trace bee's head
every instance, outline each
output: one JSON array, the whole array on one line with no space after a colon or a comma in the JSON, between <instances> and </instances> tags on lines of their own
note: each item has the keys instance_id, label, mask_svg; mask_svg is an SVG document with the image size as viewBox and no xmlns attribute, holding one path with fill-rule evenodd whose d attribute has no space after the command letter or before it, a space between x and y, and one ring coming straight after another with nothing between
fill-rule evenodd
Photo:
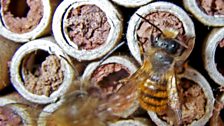
<instances>
[{"instance_id":1,"label":"bee's head","mask_svg":"<svg viewBox=\"0 0 224 126\"><path fill-rule=\"evenodd\" d=\"M153 41L152 39L151 46L157 48L158 48L163 50L169 54L175 56L180 56L183 52L185 48L187 48L186 46L179 41L175 39L171 38L167 38L159 36L157 36Z\"/></svg>"},{"instance_id":2,"label":"bee's head","mask_svg":"<svg viewBox=\"0 0 224 126\"><path fill-rule=\"evenodd\" d=\"M180 56L183 52L185 48L188 48L188 46L183 42L177 40L176 38L179 32L178 31L171 28L160 29L159 27L154 24L144 17L137 13L136 13L140 18L144 20L159 31L160 33L157 37L151 40L151 43L152 47L159 48L165 51L169 54L175 56Z\"/></svg>"}]
</instances>

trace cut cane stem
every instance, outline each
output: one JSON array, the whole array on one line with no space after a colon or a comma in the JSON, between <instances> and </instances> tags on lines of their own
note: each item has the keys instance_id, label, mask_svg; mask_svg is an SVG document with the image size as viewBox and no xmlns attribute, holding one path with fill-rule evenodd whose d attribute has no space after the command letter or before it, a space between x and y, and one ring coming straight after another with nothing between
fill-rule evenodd
<instances>
[{"instance_id":1,"label":"cut cane stem","mask_svg":"<svg viewBox=\"0 0 224 126\"><path fill-rule=\"evenodd\" d=\"M76 75L72 66L69 58L57 45L52 37L48 37L40 39L34 40L24 45L18 49L13 57L11 62L10 69L11 81L16 90L26 99L32 102L41 104L45 104L53 102L57 100L61 96L67 92L73 85L73 81Z\"/></svg>"}]
</instances>

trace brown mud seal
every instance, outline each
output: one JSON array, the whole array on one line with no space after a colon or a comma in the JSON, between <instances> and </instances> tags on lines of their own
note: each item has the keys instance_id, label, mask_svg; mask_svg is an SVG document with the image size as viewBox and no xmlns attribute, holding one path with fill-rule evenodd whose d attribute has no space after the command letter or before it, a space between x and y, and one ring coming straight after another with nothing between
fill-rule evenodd
<instances>
[{"instance_id":1,"label":"brown mud seal","mask_svg":"<svg viewBox=\"0 0 224 126\"><path fill-rule=\"evenodd\" d=\"M80 49L90 50L96 48L101 45L107 40L110 29L110 25L104 12L98 7L94 5L83 5L71 10L70 11L67 18L68 25L67 28L68 33L70 38L78 47Z\"/></svg>"},{"instance_id":2,"label":"brown mud seal","mask_svg":"<svg viewBox=\"0 0 224 126\"><path fill-rule=\"evenodd\" d=\"M8 107L2 106L4 107L0 107L0 125L3 126L21 126L23 125L22 118L18 115L11 109Z\"/></svg>"},{"instance_id":3,"label":"brown mud seal","mask_svg":"<svg viewBox=\"0 0 224 126\"><path fill-rule=\"evenodd\" d=\"M30 70L28 68L26 69L24 74L25 74L24 86L31 92L38 95L43 95L50 96L51 93L57 90L60 85L62 84L64 76L61 67L60 60L54 55L50 55L46 57L46 59L41 63L40 67L38 64L33 64L35 67L35 65L38 67ZM30 58L31 60L32 58L32 54ZM29 62L29 59L28 60Z\"/></svg>"},{"instance_id":4,"label":"brown mud seal","mask_svg":"<svg viewBox=\"0 0 224 126\"><path fill-rule=\"evenodd\" d=\"M222 0L197 0L197 2L202 10L207 14L212 16L215 15L224 15L224 1Z\"/></svg>"},{"instance_id":5,"label":"brown mud seal","mask_svg":"<svg viewBox=\"0 0 224 126\"><path fill-rule=\"evenodd\" d=\"M115 93L122 85L119 81L129 76L130 75L130 71L124 66L120 64L112 63L108 64L106 64L102 65L95 70L92 74L92 81L98 82L96 83L98 84L93 86L99 87L103 90L102 91L103 96L104 96Z\"/></svg>"}]
</instances>

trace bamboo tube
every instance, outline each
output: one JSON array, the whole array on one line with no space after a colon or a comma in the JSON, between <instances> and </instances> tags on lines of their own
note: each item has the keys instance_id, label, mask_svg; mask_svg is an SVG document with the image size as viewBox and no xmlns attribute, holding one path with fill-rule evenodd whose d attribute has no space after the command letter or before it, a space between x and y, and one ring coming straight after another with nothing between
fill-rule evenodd
<instances>
[{"instance_id":1,"label":"bamboo tube","mask_svg":"<svg viewBox=\"0 0 224 126\"><path fill-rule=\"evenodd\" d=\"M132 118L134 119L129 119L114 121L116 122L109 123L109 126L149 126L153 125L152 122L151 123L148 119L142 118Z\"/></svg>"},{"instance_id":2,"label":"bamboo tube","mask_svg":"<svg viewBox=\"0 0 224 126\"><path fill-rule=\"evenodd\" d=\"M149 21L153 23L163 31L163 30L168 29L172 29L176 31L178 31L177 37L176 37L179 41L183 41L188 47L189 48L185 49L180 58L182 61L186 60L188 56L189 56L193 49L195 41L195 31L193 22L184 10L174 4L167 2L154 2L140 8L134 13L129 22L129 23L126 36L128 42L128 46L132 54L137 61L141 64L142 64L141 54L141 50L142 50L139 46L140 44L143 48L143 51L147 49L147 46L150 46L151 38L155 38L159 33L159 31L152 27L149 23L145 22L144 24L144 20L137 15L138 14L149 19Z\"/></svg>"},{"instance_id":3,"label":"bamboo tube","mask_svg":"<svg viewBox=\"0 0 224 126\"><path fill-rule=\"evenodd\" d=\"M65 101L61 100L55 103L52 103L43 108L42 112L39 114L37 122L38 126L47 126L49 122L50 123L53 123L54 125L54 121L55 120L53 120L50 119L52 115L52 113L54 113L57 109L61 109L59 107L64 104L62 103ZM52 121L53 121L53 122L50 122Z\"/></svg>"},{"instance_id":4,"label":"bamboo tube","mask_svg":"<svg viewBox=\"0 0 224 126\"><path fill-rule=\"evenodd\" d=\"M53 14L54 11L60 1L61 0L22 0L18 1L10 0L1 0L1 15L0 30L0 34L5 37L16 42L26 42L42 36L50 33L51 29L51 22Z\"/></svg>"},{"instance_id":5,"label":"bamboo tube","mask_svg":"<svg viewBox=\"0 0 224 126\"><path fill-rule=\"evenodd\" d=\"M80 61L88 61L100 58L109 52L113 48L114 48L121 38L123 30L123 26L122 22L123 20L121 16L114 6L107 0L80 0L74 1L68 0L64 0L58 7L54 15L52 27L53 27L53 33L57 42L66 53Z\"/></svg>"},{"instance_id":6,"label":"bamboo tube","mask_svg":"<svg viewBox=\"0 0 224 126\"><path fill-rule=\"evenodd\" d=\"M212 115L212 113L214 106L214 99L211 87L210 87L208 82L207 81L200 73L193 69L189 67L187 67L183 74L178 75L178 78L182 79L186 79L193 82L189 82L191 83L195 83L187 89L184 90L189 90L183 95L189 95L189 96L183 96L187 99L183 101L182 106L182 120L184 124L185 125L198 126L202 126L206 124ZM148 113L153 121L158 125L161 126L165 126L173 124L174 122L169 123L161 119L156 113L149 111L148 112ZM203 96L201 95L197 95L199 92L199 90L195 90L195 89L199 89L203 92L205 99L204 103L203 104L203 100L200 100L199 97ZM180 80L180 85L184 86L188 83L181 81ZM200 105L205 104L204 108L200 107L199 108L199 104L202 104ZM190 95L191 93L188 91L193 90L192 91L192 96ZM195 104L190 102L188 101L193 101L196 103ZM204 110L203 114L202 114L200 110ZM193 121L188 121L189 118L193 119L191 120ZM181 93L179 89L178 93L181 94ZM187 109L184 107L187 106ZM199 114L199 110L200 112L200 117ZM197 102L198 105L196 105ZM196 87L201 87L199 88Z\"/></svg>"},{"instance_id":7,"label":"bamboo tube","mask_svg":"<svg viewBox=\"0 0 224 126\"><path fill-rule=\"evenodd\" d=\"M1 53L0 58L0 91L10 84L9 73L8 64L9 66L10 60L12 56L16 50L20 45L12 42L13 41L10 41L6 39L1 36L0 37L0 55Z\"/></svg>"},{"instance_id":8,"label":"bamboo tube","mask_svg":"<svg viewBox=\"0 0 224 126\"><path fill-rule=\"evenodd\" d=\"M53 102L68 91L74 85L72 85L75 74L73 69L71 65L69 57L59 48L52 37L45 37L47 38L37 39L25 44L18 49L13 57L11 62L10 69L11 81L16 90L26 99L32 102L41 104L45 104Z\"/></svg>"},{"instance_id":9,"label":"bamboo tube","mask_svg":"<svg viewBox=\"0 0 224 126\"><path fill-rule=\"evenodd\" d=\"M142 6L154 0L111 0L114 2L119 5L129 8L133 8Z\"/></svg>"},{"instance_id":10,"label":"bamboo tube","mask_svg":"<svg viewBox=\"0 0 224 126\"><path fill-rule=\"evenodd\" d=\"M66 96L56 103L53 103L45 107L39 116L38 122L38 126L55 125L70 125L87 126L91 125L92 126L111 126L130 125L147 126L152 124L152 122L147 119L143 118L138 118L118 120L116 118L114 121L110 120L112 118L107 115L109 113L105 113L102 111L98 111L99 104L97 104L95 97L92 97L85 94L80 95L81 92L82 94L82 91L74 91L72 95L68 96Z\"/></svg>"},{"instance_id":11,"label":"bamboo tube","mask_svg":"<svg viewBox=\"0 0 224 126\"><path fill-rule=\"evenodd\" d=\"M137 69L137 68L134 62L129 57L125 56L111 56L101 63L102 62L94 62L89 64L84 71L83 75L82 76L82 80L93 82L92 85L88 85L88 86L93 87L97 87L101 89L102 90L101 95L102 97L111 95L112 94L116 94L116 93L122 85L119 81L129 76L134 73ZM131 102L131 106L129 103L125 104L120 108L115 111L112 112L114 115L122 117L126 117L134 113L138 107L137 101L132 103Z\"/></svg>"},{"instance_id":12,"label":"bamboo tube","mask_svg":"<svg viewBox=\"0 0 224 126\"><path fill-rule=\"evenodd\" d=\"M95 97L90 96L86 93L85 92L76 90L67 96L62 97L57 103L53 103L45 107L41 113L40 113L38 121L38 126L58 125L62 126L67 125L71 126L75 125L80 126L106 126L104 122L108 115L106 113L98 111L97 110L99 99Z\"/></svg>"},{"instance_id":13,"label":"bamboo tube","mask_svg":"<svg viewBox=\"0 0 224 126\"><path fill-rule=\"evenodd\" d=\"M0 97L0 110L1 120L0 125L28 125L37 126L35 118L36 119L40 109L40 106L33 106L31 107L32 104L27 101L20 96L19 95L19 94L14 92L14 93L4 96Z\"/></svg>"},{"instance_id":14,"label":"bamboo tube","mask_svg":"<svg viewBox=\"0 0 224 126\"><path fill-rule=\"evenodd\" d=\"M191 13L192 13L195 18L205 25L217 27L218 26L224 26L224 1L220 0L211 0L213 1L205 0L184 0L183 3L185 8Z\"/></svg>"},{"instance_id":15,"label":"bamboo tube","mask_svg":"<svg viewBox=\"0 0 224 126\"><path fill-rule=\"evenodd\" d=\"M216 28L218 29L213 29L206 39L204 44L203 51L203 59L205 68L207 71L210 77L218 84L222 86L224 86L224 77L222 71L222 64L218 62L219 61L217 60L222 58L218 56L222 56L221 52L218 52L218 50L222 48L222 42L224 39L224 28ZM221 60L220 62L222 62ZM221 54L218 54L219 53Z\"/></svg>"}]
</instances>

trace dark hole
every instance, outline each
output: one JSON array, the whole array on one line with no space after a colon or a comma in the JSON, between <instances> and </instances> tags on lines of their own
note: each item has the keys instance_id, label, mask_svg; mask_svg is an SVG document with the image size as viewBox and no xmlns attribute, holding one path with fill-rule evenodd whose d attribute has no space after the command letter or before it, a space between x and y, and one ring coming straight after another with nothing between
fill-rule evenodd
<instances>
[{"instance_id":1,"label":"dark hole","mask_svg":"<svg viewBox=\"0 0 224 126\"><path fill-rule=\"evenodd\" d=\"M217 68L219 72L223 75L224 75L224 59L223 55L224 53L224 49L218 46L215 53L215 63L217 64Z\"/></svg>"},{"instance_id":2,"label":"dark hole","mask_svg":"<svg viewBox=\"0 0 224 126\"><path fill-rule=\"evenodd\" d=\"M9 5L9 11L16 17L21 17L19 18L23 17L26 17L28 13L28 12L30 9L26 2L26 0L13 0L13 2L11 1Z\"/></svg>"},{"instance_id":3,"label":"dark hole","mask_svg":"<svg viewBox=\"0 0 224 126\"><path fill-rule=\"evenodd\" d=\"M36 50L38 51L33 52L29 55L24 58L23 61L23 65L25 69L26 67L26 70L31 72L33 75L38 76L40 75L39 70L40 66L41 68L42 61L43 63L48 55L49 57L49 53L45 51L41 50Z\"/></svg>"},{"instance_id":4,"label":"dark hole","mask_svg":"<svg viewBox=\"0 0 224 126\"><path fill-rule=\"evenodd\" d=\"M122 69L121 70L110 74L106 77L104 77L102 81L99 82L100 87L103 88L107 88L113 86L111 87L115 87L118 85L116 85L118 81L125 78L129 76L129 74L126 70Z\"/></svg>"}]
</instances>

